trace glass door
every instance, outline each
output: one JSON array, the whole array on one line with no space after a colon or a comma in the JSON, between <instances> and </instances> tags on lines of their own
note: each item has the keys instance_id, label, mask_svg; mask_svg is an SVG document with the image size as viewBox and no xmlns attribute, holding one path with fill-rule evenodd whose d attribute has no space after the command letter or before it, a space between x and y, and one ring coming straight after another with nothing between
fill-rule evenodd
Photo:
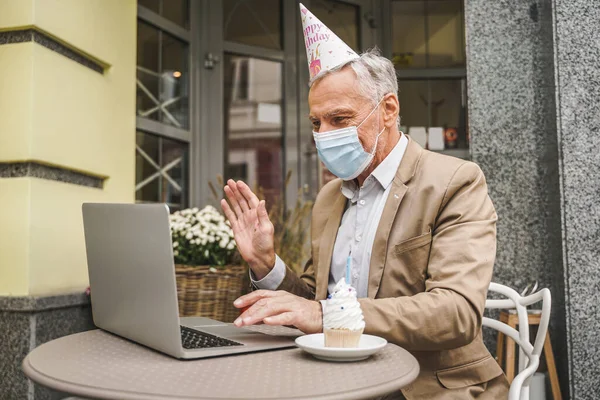
<instances>
[{"instance_id":1,"label":"glass door","mask_svg":"<svg viewBox=\"0 0 600 400\"><path fill-rule=\"evenodd\" d=\"M209 181L215 182L218 174L226 178L241 179L261 191L269 203L280 200L292 207L299 195L306 199L314 199L323 180L312 139L311 125L308 119L308 71L299 10L299 0L227 0L221 1L200 0L191 2L191 63L190 116L191 131L190 174L191 203L195 205L211 203L214 198L208 185ZM302 3L358 52L375 44L375 28L366 23L371 0L307 0Z\"/></svg>"},{"instance_id":2,"label":"glass door","mask_svg":"<svg viewBox=\"0 0 600 400\"><path fill-rule=\"evenodd\" d=\"M283 51L282 16L283 9L281 0L227 0L223 2L223 92L224 174L226 178L241 179L261 193L269 206L284 199L284 178L285 174L284 157L283 92Z\"/></svg>"}]
</instances>

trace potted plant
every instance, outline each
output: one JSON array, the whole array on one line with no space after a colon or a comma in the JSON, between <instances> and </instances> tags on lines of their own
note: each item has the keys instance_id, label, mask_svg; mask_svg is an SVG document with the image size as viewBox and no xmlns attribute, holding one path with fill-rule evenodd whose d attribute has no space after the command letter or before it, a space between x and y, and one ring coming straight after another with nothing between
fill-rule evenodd
<instances>
[{"instance_id":1,"label":"potted plant","mask_svg":"<svg viewBox=\"0 0 600 400\"><path fill-rule=\"evenodd\" d=\"M241 261L237 252L232 230L224 216L210 205L202 209L194 208L177 211L170 216L170 220L177 285L180 316L202 316L230 323L239 315L239 311L232 305L233 301L243 293L248 269Z\"/></svg>"}]
</instances>

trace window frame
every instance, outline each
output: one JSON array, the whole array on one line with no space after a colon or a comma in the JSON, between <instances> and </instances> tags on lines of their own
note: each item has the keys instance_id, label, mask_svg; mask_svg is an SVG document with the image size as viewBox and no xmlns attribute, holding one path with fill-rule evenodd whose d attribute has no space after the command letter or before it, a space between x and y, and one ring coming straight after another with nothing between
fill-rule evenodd
<instances>
[{"instance_id":1,"label":"window frame","mask_svg":"<svg viewBox=\"0 0 600 400\"><path fill-rule=\"evenodd\" d=\"M431 81L438 80L461 80L461 98L467 111L466 118L466 126L467 136L469 131L468 123L469 117L466 105L468 101L466 87L468 83L467 79L466 58L465 59L465 65L457 67L428 67L406 68L395 68L399 86L405 81L416 80L427 80L429 85ZM382 13L380 17L382 22L381 32L383 37L382 44L382 51L384 56L391 60L393 55L393 20L392 5L395 0L381 0L381 7ZM447 149L439 152L461 158L466 159L470 159L470 142L467 149ZM464 4L461 2L461 17L464 39L465 19L465 11ZM428 19L428 13L425 16L425 31L427 36L429 30L427 29ZM429 60L429 40L426 40L426 56ZM429 86L428 91L428 102L431 103L431 89ZM427 115L431 116L431 107ZM424 4L428 0L422 0ZM427 125L431 126L431 120Z\"/></svg>"},{"instance_id":2,"label":"window frame","mask_svg":"<svg viewBox=\"0 0 600 400\"><path fill-rule=\"evenodd\" d=\"M185 187L181 207L184 208L190 205L191 183L193 179L190 168L191 162L192 141L191 112L192 108L191 101L188 105L188 123L189 129L180 128L138 115L136 110L136 130L142 133L156 136L160 139L176 140L186 146L183 165L185 169ZM189 78L188 83L188 92L190 92L192 86L191 55L191 30L187 29L143 6L138 4L137 7L137 16L136 25L140 21L150 25L159 30L159 44L162 43L163 32L172 36L184 43L188 50L187 61ZM162 45L159 45L158 49L159 67L162 59ZM159 177L159 192L162 185L162 178ZM136 200L137 203L147 203L148 201L140 200ZM136 61L136 78L138 67ZM136 182L136 192L139 183ZM159 159L163 156L159 153Z\"/></svg>"}]
</instances>

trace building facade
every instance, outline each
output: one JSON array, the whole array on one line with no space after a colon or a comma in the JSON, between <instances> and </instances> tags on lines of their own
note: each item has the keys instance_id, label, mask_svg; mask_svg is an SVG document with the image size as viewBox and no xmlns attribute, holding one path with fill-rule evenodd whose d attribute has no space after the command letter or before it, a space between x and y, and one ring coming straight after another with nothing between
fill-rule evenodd
<instances>
[{"instance_id":1,"label":"building facade","mask_svg":"<svg viewBox=\"0 0 600 400\"><path fill-rule=\"evenodd\" d=\"M47 398L53 394L28 382L20 371L20 361L33 347L57 337L93 327L86 295L87 273L81 216L81 202L166 202L172 210L215 203L209 185L220 177L242 179L261 189L269 202L280 200L293 204L298 197L310 201L330 176L318 161L308 118L308 70L297 0L0 0L0 297L0 356L0 398ZM477 162L486 174L491 195L498 212L498 252L494 280L521 290L536 280L553 291L552 336L564 398L593 399L600 359L600 342L594 336L598 320L600 253L600 208L594 195L600 190L597 130L600 126L600 39L595 23L600 15L600 3L586 0L307 0L302 3L357 52L376 46L395 64L399 80L402 130L430 149Z\"/></svg>"}]
</instances>

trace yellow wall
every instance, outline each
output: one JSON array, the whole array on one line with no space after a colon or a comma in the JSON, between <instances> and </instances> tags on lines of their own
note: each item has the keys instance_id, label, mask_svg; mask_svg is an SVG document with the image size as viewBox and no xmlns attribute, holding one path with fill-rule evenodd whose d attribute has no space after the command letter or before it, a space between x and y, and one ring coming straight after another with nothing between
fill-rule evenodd
<instances>
[{"instance_id":1,"label":"yellow wall","mask_svg":"<svg viewBox=\"0 0 600 400\"><path fill-rule=\"evenodd\" d=\"M0 30L3 30L7 28L31 25L33 21L34 9L34 0L2 0L0 3Z\"/></svg>"},{"instance_id":2,"label":"yellow wall","mask_svg":"<svg viewBox=\"0 0 600 400\"><path fill-rule=\"evenodd\" d=\"M104 193L97 189L79 186L70 184L39 179L31 179L31 212L29 286L31 294L65 293L84 289L88 283L85 249L81 211L81 204L85 201L105 201Z\"/></svg>"},{"instance_id":3,"label":"yellow wall","mask_svg":"<svg viewBox=\"0 0 600 400\"><path fill-rule=\"evenodd\" d=\"M31 180L27 178L20 178L4 179L0 178L0 294L19 295L26 295L29 291L29 280L30 220L30 184Z\"/></svg>"},{"instance_id":4,"label":"yellow wall","mask_svg":"<svg viewBox=\"0 0 600 400\"><path fill-rule=\"evenodd\" d=\"M10 110L0 121L0 161L23 161L32 160L108 178L103 190L36 178L13 178L0 180L0 210L25 200L28 207L27 219L15 226L15 215L0 211L0 239L14 235L11 244L17 250L7 251L0 243L0 295L13 294L43 295L84 289L87 284L87 269L81 217L81 203L88 201L133 202L135 178L135 112L136 0L1 0L0 5L0 31L29 25L48 33L61 42L110 66L103 75L38 44L30 42L0 46L0 110ZM5 223L8 216L13 224Z\"/></svg>"},{"instance_id":5,"label":"yellow wall","mask_svg":"<svg viewBox=\"0 0 600 400\"><path fill-rule=\"evenodd\" d=\"M9 161L20 160L28 158L30 153L30 146L32 119L32 93L33 57L34 43L23 43L19 44L0 45L0 161Z\"/></svg>"}]
</instances>

